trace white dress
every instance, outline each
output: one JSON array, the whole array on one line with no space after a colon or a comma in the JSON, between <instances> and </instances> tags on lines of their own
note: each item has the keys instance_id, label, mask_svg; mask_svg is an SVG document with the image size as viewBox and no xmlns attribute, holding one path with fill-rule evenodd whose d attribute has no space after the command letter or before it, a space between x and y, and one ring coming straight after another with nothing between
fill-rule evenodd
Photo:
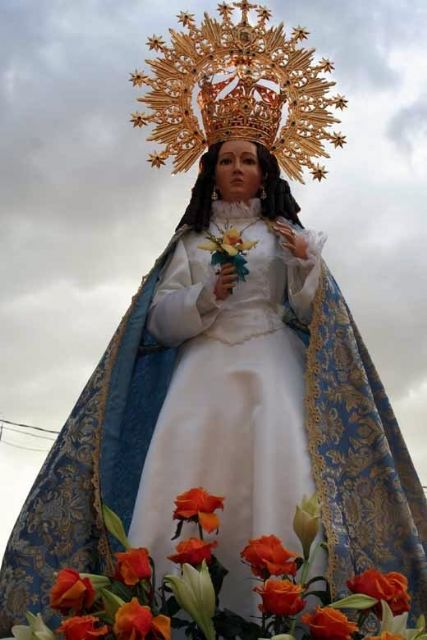
<instances>
[{"instance_id":1,"label":"white dress","mask_svg":"<svg viewBox=\"0 0 427 640\"><path fill-rule=\"evenodd\" d=\"M250 272L245 281L240 281L225 302L214 301L213 288L215 276L210 253L198 248L206 235L190 232L181 239L160 280L149 315L148 328L161 343L170 346L180 345L176 366L156 427L143 470L129 535L132 545L148 547L155 561L158 577L177 570L165 557L175 551L171 539L177 524L172 518L175 496L191 488L202 486L212 494L225 496L224 511L219 513L221 523L216 554L230 572L223 586L221 604L243 615L254 615L251 574L249 568L240 561L240 552L251 538L266 534L277 534L288 549L300 550L292 525L295 506L304 495L312 495L314 488L304 426L304 369L305 347L295 333L283 323L281 316L285 291L297 316L303 321L309 321L312 301L320 275L320 251L324 241L323 234L303 231L309 243L308 260L295 259L260 218L260 201L255 199L248 204L216 202L209 230L216 235L228 225L238 227L244 240L258 240L258 244L246 255ZM195 525L185 523L181 538L198 535Z\"/></svg>"}]
</instances>

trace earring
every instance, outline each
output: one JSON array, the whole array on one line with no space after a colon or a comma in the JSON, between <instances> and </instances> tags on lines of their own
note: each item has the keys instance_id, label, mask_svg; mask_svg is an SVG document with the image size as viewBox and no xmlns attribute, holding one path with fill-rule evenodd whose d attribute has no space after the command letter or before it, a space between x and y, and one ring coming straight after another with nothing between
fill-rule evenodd
<instances>
[{"instance_id":1,"label":"earring","mask_svg":"<svg viewBox=\"0 0 427 640\"><path fill-rule=\"evenodd\" d=\"M262 200L266 200L267 198L267 193L266 193L264 185L263 184L261 188L260 199Z\"/></svg>"},{"instance_id":2,"label":"earring","mask_svg":"<svg viewBox=\"0 0 427 640\"><path fill-rule=\"evenodd\" d=\"M215 186L214 188L211 195L211 200L213 201L217 201L218 199L218 194Z\"/></svg>"}]
</instances>

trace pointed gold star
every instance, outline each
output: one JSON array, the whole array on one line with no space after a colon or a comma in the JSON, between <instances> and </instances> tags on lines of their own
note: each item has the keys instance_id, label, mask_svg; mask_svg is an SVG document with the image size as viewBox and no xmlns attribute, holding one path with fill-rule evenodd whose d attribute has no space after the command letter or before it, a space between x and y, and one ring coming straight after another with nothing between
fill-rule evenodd
<instances>
[{"instance_id":1,"label":"pointed gold star","mask_svg":"<svg viewBox=\"0 0 427 640\"><path fill-rule=\"evenodd\" d=\"M131 118L130 122L132 123L134 128L137 127L142 127L147 125L149 121L148 115L140 112L134 112L132 113L131 114Z\"/></svg>"},{"instance_id":2,"label":"pointed gold star","mask_svg":"<svg viewBox=\"0 0 427 640\"><path fill-rule=\"evenodd\" d=\"M148 76L137 70L135 70L135 72L130 74L130 76L129 81L132 82L133 86L141 86L146 83L149 79Z\"/></svg>"},{"instance_id":3,"label":"pointed gold star","mask_svg":"<svg viewBox=\"0 0 427 640\"><path fill-rule=\"evenodd\" d=\"M327 172L324 166L320 166L318 163L317 165L315 165L311 172L313 176L313 180L316 179L320 182L323 178L327 178L326 177Z\"/></svg>"},{"instance_id":4,"label":"pointed gold star","mask_svg":"<svg viewBox=\"0 0 427 640\"><path fill-rule=\"evenodd\" d=\"M333 71L335 67L334 68L334 63L329 60L330 59L322 58L320 61L319 65L320 65L323 71L328 72L328 73Z\"/></svg>"},{"instance_id":5,"label":"pointed gold star","mask_svg":"<svg viewBox=\"0 0 427 640\"><path fill-rule=\"evenodd\" d=\"M342 135L341 133L334 132L331 136L331 141L335 148L339 147L343 148L343 145L347 143L346 136Z\"/></svg>"},{"instance_id":6,"label":"pointed gold star","mask_svg":"<svg viewBox=\"0 0 427 640\"><path fill-rule=\"evenodd\" d=\"M345 97L339 94L338 94L333 98L335 106L335 107L340 109L341 110L342 110L347 107L348 101Z\"/></svg>"},{"instance_id":7,"label":"pointed gold star","mask_svg":"<svg viewBox=\"0 0 427 640\"><path fill-rule=\"evenodd\" d=\"M233 7L229 5L225 2L224 2L220 4L219 3L217 9L221 17L226 20L230 19L231 16L233 12Z\"/></svg>"},{"instance_id":8,"label":"pointed gold star","mask_svg":"<svg viewBox=\"0 0 427 640\"><path fill-rule=\"evenodd\" d=\"M305 28L298 25L298 26L294 28L292 32L292 36L297 40L302 40L307 38L310 32Z\"/></svg>"},{"instance_id":9,"label":"pointed gold star","mask_svg":"<svg viewBox=\"0 0 427 640\"><path fill-rule=\"evenodd\" d=\"M148 162L150 162L152 167L160 168L163 165L165 165L165 161L164 156L161 152L160 154L156 152L152 154L149 154Z\"/></svg>"},{"instance_id":10,"label":"pointed gold star","mask_svg":"<svg viewBox=\"0 0 427 640\"><path fill-rule=\"evenodd\" d=\"M161 36L157 36L153 35L152 37L148 39L147 43L150 49L150 50L161 51L164 49L166 43L165 42Z\"/></svg>"},{"instance_id":11,"label":"pointed gold star","mask_svg":"<svg viewBox=\"0 0 427 640\"><path fill-rule=\"evenodd\" d=\"M178 14L177 17L180 23L182 23L184 27L189 27L193 25L194 23L194 14L192 14L188 12L183 11Z\"/></svg>"},{"instance_id":12,"label":"pointed gold star","mask_svg":"<svg viewBox=\"0 0 427 640\"><path fill-rule=\"evenodd\" d=\"M271 18L272 14L272 13L268 8L264 6L259 6L256 10L259 20L263 21L267 21Z\"/></svg>"}]
</instances>

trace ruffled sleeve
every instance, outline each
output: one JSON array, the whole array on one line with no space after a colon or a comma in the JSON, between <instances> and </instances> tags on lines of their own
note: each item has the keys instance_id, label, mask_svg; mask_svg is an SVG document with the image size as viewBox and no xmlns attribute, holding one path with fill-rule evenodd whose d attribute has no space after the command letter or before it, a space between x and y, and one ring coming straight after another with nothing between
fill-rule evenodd
<instances>
[{"instance_id":1,"label":"ruffled sleeve","mask_svg":"<svg viewBox=\"0 0 427 640\"><path fill-rule=\"evenodd\" d=\"M283 258L287 267L288 298L291 306L300 321L306 324L310 324L312 313L312 304L319 282L321 270L321 253L327 236L322 232L317 232L310 230L300 230L293 226L294 230L305 238L307 242L307 258L304 259L295 257L289 249L281 244L283 253Z\"/></svg>"},{"instance_id":2,"label":"ruffled sleeve","mask_svg":"<svg viewBox=\"0 0 427 640\"><path fill-rule=\"evenodd\" d=\"M214 278L205 283L199 282L193 285L188 257L183 241L179 240L176 246L173 256L165 268L158 285L148 316L147 327L150 333L163 345L174 347L206 330L215 320L220 310L221 303L215 300L213 290Z\"/></svg>"}]
</instances>

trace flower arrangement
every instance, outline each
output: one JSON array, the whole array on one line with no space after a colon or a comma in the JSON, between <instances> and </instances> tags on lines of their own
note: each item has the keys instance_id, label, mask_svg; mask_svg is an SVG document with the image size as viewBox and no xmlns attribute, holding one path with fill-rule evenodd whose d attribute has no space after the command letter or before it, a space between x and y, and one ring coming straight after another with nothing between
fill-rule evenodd
<instances>
[{"instance_id":1,"label":"flower arrangement","mask_svg":"<svg viewBox=\"0 0 427 640\"><path fill-rule=\"evenodd\" d=\"M209 231L206 236L206 242L199 244L197 248L211 252L212 256L211 261L212 266L222 266L223 264L230 263L234 265L238 279L244 281L249 273L245 256L247 252L256 246L259 241L243 241L242 234L244 230L240 231L234 227L229 227L223 230L220 229L220 235L216 236Z\"/></svg>"},{"instance_id":2,"label":"flower arrangement","mask_svg":"<svg viewBox=\"0 0 427 640\"><path fill-rule=\"evenodd\" d=\"M217 533L221 523L216 511L224 508L224 498L210 494L199 486L176 496L173 518L178 521L174 539L179 538L186 523L196 523L199 535L180 540L169 559L181 567L180 575L167 575L156 590L154 563L147 548L131 548L121 521L107 506L103 506L105 523L109 531L125 549L115 553L115 570L111 576L83 574L67 567L57 573L50 592L50 607L64 616L62 622L55 631L48 628L41 615L27 614L28 626L16 625L12 630L16 640L54 640L60 633L65 640L172 640L174 629L183 629L188 640L293 640L298 637L304 640L427 640L424 617L420 618L416 628L407 628L410 599L407 580L401 573L382 573L373 567L348 580L349 595L332 602L327 580L322 576L309 578L313 560L322 543L315 543L319 527L320 510L316 496L303 500L296 510L293 525L302 547L302 554L287 549L276 535L265 535L249 540L240 557L249 567L257 584L252 589L260 598L258 617L248 621L236 613L220 607L221 587L227 572L213 553L218 544L216 540L205 540L203 535ZM377 635L369 635L363 627L368 619L377 621ZM307 598L317 598L318 604L307 609Z\"/></svg>"}]
</instances>

